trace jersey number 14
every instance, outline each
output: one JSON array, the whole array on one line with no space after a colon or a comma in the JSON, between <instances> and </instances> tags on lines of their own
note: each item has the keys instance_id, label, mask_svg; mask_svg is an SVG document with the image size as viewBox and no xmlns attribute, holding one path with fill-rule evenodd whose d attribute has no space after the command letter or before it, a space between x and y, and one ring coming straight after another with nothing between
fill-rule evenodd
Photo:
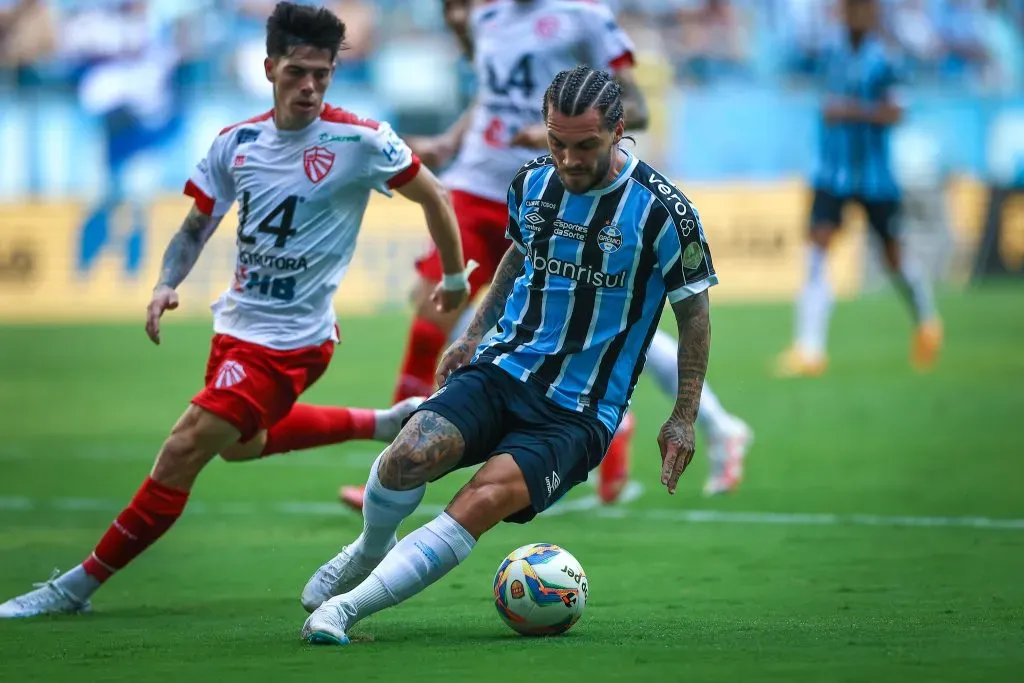
<instances>
[{"instance_id":1,"label":"jersey number 14","mask_svg":"<svg viewBox=\"0 0 1024 683\"><path fill-rule=\"evenodd\" d=\"M249 234L245 232L249 222L250 200L250 192L246 191L242 194L237 236L240 243L251 245L257 243L256 233L268 233L276 236L274 248L284 248L289 238L298 232L292 228L295 210L299 200L297 196L288 196L271 211Z\"/></svg>"},{"instance_id":2,"label":"jersey number 14","mask_svg":"<svg viewBox=\"0 0 1024 683\"><path fill-rule=\"evenodd\" d=\"M489 89L496 94L507 97L513 90L519 90L523 98L528 99L532 96L535 86L535 82L533 74L533 55L528 53L523 55L513 66L502 83L492 61L487 63L487 79Z\"/></svg>"}]
</instances>

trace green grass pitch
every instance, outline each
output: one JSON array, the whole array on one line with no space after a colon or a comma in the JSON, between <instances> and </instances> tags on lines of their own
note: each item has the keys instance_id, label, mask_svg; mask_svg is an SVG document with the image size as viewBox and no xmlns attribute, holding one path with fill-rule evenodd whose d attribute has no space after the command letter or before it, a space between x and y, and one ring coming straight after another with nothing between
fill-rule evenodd
<instances>
[{"instance_id":1,"label":"green grass pitch","mask_svg":"<svg viewBox=\"0 0 1024 683\"><path fill-rule=\"evenodd\" d=\"M419 597L359 624L348 648L312 648L297 638L304 616L297 597L311 571L359 532L359 519L334 503L338 483L363 481L376 444L352 444L243 464L214 463L201 477L186 514L166 537L97 594L93 615L0 623L0 679L7 681L386 681L532 680L540 677L571 681L1011 681L1024 669L1024 452L1019 435L1024 414L1024 287L999 286L943 296L948 341L940 367L932 375L918 376L907 367L909 321L894 296L872 297L837 307L829 375L813 381L772 380L766 369L792 327L790 307L721 306L714 309L710 381L727 407L751 423L757 436L744 486L736 496L708 501L698 495L707 464L700 451L675 497L660 489L655 434L671 405L644 379L636 392L635 479L645 487L640 497L614 509L594 509L591 487L580 486L558 510L528 526L503 525L483 538L467 562ZM144 476L164 435L199 385L208 348L208 324L176 322L170 314L159 349L146 341L141 325L0 327L0 600L81 561ZM521 544L541 541L562 544L580 560L590 579L590 604L580 623L565 637L525 640L503 626L492 604L491 581L502 556ZM405 335L405 314L342 320L344 341L329 372L307 397L312 402L376 406L387 403ZM463 471L430 488L423 513L406 524L424 523L467 477Z\"/></svg>"}]
</instances>

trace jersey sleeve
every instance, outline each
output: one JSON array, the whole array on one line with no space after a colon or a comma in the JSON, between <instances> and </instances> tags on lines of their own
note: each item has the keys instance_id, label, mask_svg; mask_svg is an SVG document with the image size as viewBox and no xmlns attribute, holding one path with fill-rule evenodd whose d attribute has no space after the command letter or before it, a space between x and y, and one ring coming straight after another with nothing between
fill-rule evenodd
<instances>
[{"instance_id":1,"label":"jersey sleeve","mask_svg":"<svg viewBox=\"0 0 1024 683\"><path fill-rule=\"evenodd\" d=\"M631 39L618 23L610 8L599 2L582 2L579 7L581 24L585 28L586 46L592 64L613 72L635 65L634 55L635 47Z\"/></svg>"},{"instance_id":2,"label":"jersey sleeve","mask_svg":"<svg viewBox=\"0 0 1024 683\"><path fill-rule=\"evenodd\" d=\"M230 144L235 136L222 134L214 140L205 158L199 161L186 183L183 192L194 200L196 206L202 213L215 217L221 217L227 213L236 197L236 190L227 159L230 152Z\"/></svg>"},{"instance_id":3,"label":"jersey sleeve","mask_svg":"<svg viewBox=\"0 0 1024 683\"><path fill-rule=\"evenodd\" d=\"M509 187L507 199L508 213L506 236L520 252L525 254L527 250L520 224L520 208L522 204L526 173L520 172L513 180Z\"/></svg>"},{"instance_id":4,"label":"jersey sleeve","mask_svg":"<svg viewBox=\"0 0 1024 683\"><path fill-rule=\"evenodd\" d=\"M371 130L365 137L366 143L367 162L366 171L368 182L372 188L388 196L392 196L392 191L406 184L418 174L421 164L420 160L386 122L381 122L375 130Z\"/></svg>"},{"instance_id":5,"label":"jersey sleeve","mask_svg":"<svg viewBox=\"0 0 1024 683\"><path fill-rule=\"evenodd\" d=\"M699 216L690 203L684 199L680 201L674 201L667 207L669 216L665 221L655 245L659 266L664 280L669 301L674 304L690 296L701 293L719 281L713 266L710 250Z\"/></svg>"}]
</instances>

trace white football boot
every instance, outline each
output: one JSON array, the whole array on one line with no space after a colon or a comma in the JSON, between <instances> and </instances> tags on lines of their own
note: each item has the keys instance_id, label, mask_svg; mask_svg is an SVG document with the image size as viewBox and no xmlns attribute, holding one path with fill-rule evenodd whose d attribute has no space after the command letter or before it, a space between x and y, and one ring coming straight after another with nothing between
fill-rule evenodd
<instances>
[{"instance_id":1,"label":"white football boot","mask_svg":"<svg viewBox=\"0 0 1024 683\"><path fill-rule=\"evenodd\" d=\"M753 432L747 424L738 418L731 417L729 426L724 432L708 436L708 453L710 461L710 470L703 489L704 496L710 497L726 493L732 493L737 490L743 478L744 462L747 453L753 442Z\"/></svg>"},{"instance_id":2,"label":"white football boot","mask_svg":"<svg viewBox=\"0 0 1024 683\"><path fill-rule=\"evenodd\" d=\"M349 546L345 546L336 556L321 566L310 578L302 591L301 600L302 606L308 613L312 613L331 598L347 593L363 582L380 563L384 558L365 558L349 553ZM398 539L392 538L385 555L396 545Z\"/></svg>"},{"instance_id":3,"label":"white football boot","mask_svg":"<svg viewBox=\"0 0 1024 683\"><path fill-rule=\"evenodd\" d=\"M91 603L87 600L81 600L57 585L55 581L60 574L59 570L55 570L49 581L32 584L36 589L20 596L11 599L0 605L0 618L22 618L53 614L69 614L86 613L91 611Z\"/></svg>"},{"instance_id":4,"label":"white football boot","mask_svg":"<svg viewBox=\"0 0 1024 683\"><path fill-rule=\"evenodd\" d=\"M395 404L389 409L375 411L375 427L373 439L379 441L390 443L398 436L406 419L425 401L425 397L410 397Z\"/></svg>"},{"instance_id":5,"label":"white football boot","mask_svg":"<svg viewBox=\"0 0 1024 683\"><path fill-rule=\"evenodd\" d=\"M337 596L328 600L318 607L306 620L301 631L301 636L307 643L317 645L347 645L350 641L346 633L348 625L355 613L355 609L344 600L344 596Z\"/></svg>"}]
</instances>

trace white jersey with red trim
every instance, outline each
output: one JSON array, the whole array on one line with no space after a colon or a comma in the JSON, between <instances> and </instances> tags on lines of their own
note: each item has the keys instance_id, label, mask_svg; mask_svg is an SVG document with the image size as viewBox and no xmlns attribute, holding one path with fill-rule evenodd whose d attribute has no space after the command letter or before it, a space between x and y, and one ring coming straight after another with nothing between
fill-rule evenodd
<instances>
[{"instance_id":1,"label":"white jersey with red trim","mask_svg":"<svg viewBox=\"0 0 1024 683\"><path fill-rule=\"evenodd\" d=\"M206 156L197 166L184 189L203 213L221 217L238 201L237 259L234 282L212 306L215 331L275 349L295 349L337 339L333 297L350 262L371 189L390 196L391 190L411 180L419 170L419 161L388 124L362 119L344 110L327 105L319 118L298 132L277 129L272 111L221 131Z\"/></svg>"},{"instance_id":2,"label":"white jersey with red trim","mask_svg":"<svg viewBox=\"0 0 1024 683\"><path fill-rule=\"evenodd\" d=\"M442 178L448 187L499 202L505 201L509 184L518 169L539 154L540 150L509 146L518 130L543 122L542 109L544 92L558 73L581 64L613 71L633 65L633 44L605 5L589 0L535 0L531 2L499 0L474 8L469 23L473 34L477 97L470 125L457 156Z\"/></svg>"}]
</instances>

